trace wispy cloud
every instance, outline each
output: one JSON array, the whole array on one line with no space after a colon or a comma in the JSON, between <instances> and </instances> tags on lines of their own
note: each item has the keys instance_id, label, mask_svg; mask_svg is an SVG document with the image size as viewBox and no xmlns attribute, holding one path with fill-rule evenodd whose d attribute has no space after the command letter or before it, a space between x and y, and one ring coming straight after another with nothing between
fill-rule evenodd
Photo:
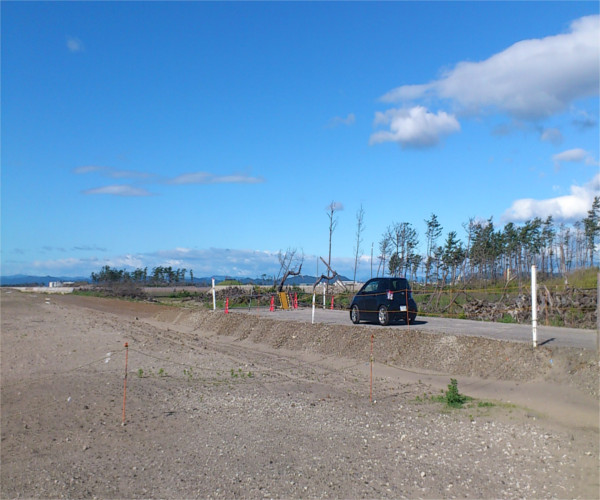
<instances>
[{"instance_id":1,"label":"wispy cloud","mask_svg":"<svg viewBox=\"0 0 600 500\"><path fill-rule=\"evenodd\" d=\"M83 267L89 267L89 263L81 259L70 257L64 259L42 260L36 260L32 262L33 272L48 273L65 273L74 272L79 274Z\"/></svg>"},{"instance_id":2,"label":"wispy cloud","mask_svg":"<svg viewBox=\"0 0 600 500\"><path fill-rule=\"evenodd\" d=\"M600 174L597 174L591 181L582 186L571 186L569 195L542 200L529 199L524 199L516 200L504 214L502 218L506 221L520 222L536 217L545 218L551 215L555 221L560 221L571 222L582 219L586 216L592 205L593 198L600 192Z\"/></svg>"},{"instance_id":3,"label":"wispy cloud","mask_svg":"<svg viewBox=\"0 0 600 500\"><path fill-rule=\"evenodd\" d=\"M576 148L574 149L570 149L554 155L552 157L556 170L560 169L561 165L566 162L584 163L588 165L598 165L591 154L585 150L580 148Z\"/></svg>"},{"instance_id":4,"label":"wispy cloud","mask_svg":"<svg viewBox=\"0 0 600 500\"><path fill-rule=\"evenodd\" d=\"M78 38L69 36L67 39L66 44L69 51L74 53L78 52L82 52L86 49L85 48L82 41Z\"/></svg>"},{"instance_id":5,"label":"wispy cloud","mask_svg":"<svg viewBox=\"0 0 600 500\"><path fill-rule=\"evenodd\" d=\"M341 117L337 116L331 119L328 124L329 127L332 128L339 126L349 126L354 124L356 120L354 113L350 113L345 117Z\"/></svg>"},{"instance_id":6,"label":"wispy cloud","mask_svg":"<svg viewBox=\"0 0 600 500\"><path fill-rule=\"evenodd\" d=\"M137 197L152 196L152 193L151 193L145 189L128 185L111 185L85 190L84 189L83 194L88 195L108 195L128 197Z\"/></svg>"},{"instance_id":7,"label":"wispy cloud","mask_svg":"<svg viewBox=\"0 0 600 500\"><path fill-rule=\"evenodd\" d=\"M237 173L226 175L218 175L208 172L194 172L183 174L170 178L160 178L154 174L131 170L116 169L112 167L92 165L75 167L72 172L77 175L84 175L95 174L114 179L128 179L149 183L173 185L195 185L230 184L257 184L265 182L264 178L241 173ZM88 189L82 192L87 195L102 194L121 196L149 196L153 194L143 188L125 184L119 184Z\"/></svg>"},{"instance_id":8,"label":"wispy cloud","mask_svg":"<svg viewBox=\"0 0 600 500\"><path fill-rule=\"evenodd\" d=\"M100 257L53 259L34 261L32 265L38 273L73 273L79 275L88 275L106 265L121 269L151 268L159 266L170 266L183 269L192 269L196 277L206 277L217 275L223 275L243 277L258 277L262 274L276 275L280 265L278 261L276 252L253 250L213 248L200 249L184 248L163 249L155 252L119 255L107 257Z\"/></svg>"},{"instance_id":9,"label":"wispy cloud","mask_svg":"<svg viewBox=\"0 0 600 500\"><path fill-rule=\"evenodd\" d=\"M106 177L122 179L126 178L129 179L149 179L155 177L154 174L130 170L122 170L111 167L103 166L87 165L78 167L72 170L76 174L80 175L96 173Z\"/></svg>"},{"instance_id":10,"label":"wispy cloud","mask_svg":"<svg viewBox=\"0 0 600 500\"><path fill-rule=\"evenodd\" d=\"M459 131L460 125L455 117L443 111L434 114L422 106L417 106L407 109L391 109L384 112L377 112L375 118L375 125L389 125L389 130L374 132L370 138L370 145L384 142L397 142L403 147L428 147L439 143L441 137Z\"/></svg>"},{"instance_id":11,"label":"wispy cloud","mask_svg":"<svg viewBox=\"0 0 600 500\"><path fill-rule=\"evenodd\" d=\"M575 116L573 120L574 125L581 130L597 127L597 119L593 116L583 110L575 110Z\"/></svg>"},{"instance_id":12,"label":"wispy cloud","mask_svg":"<svg viewBox=\"0 0 600 500\"><path fill-rule=\"evenodd\" d=\"M94 252L92 251L106 252L107 248L94 245L82 245L78 246L74 246L71 250L78 251L89 251Z\"/></svg>"},{"instance_id":13,"label":"wispy cloud","mask_svg":"<svg viewBox=\"0 0 600 500\"><path fill-rule=\"evenodd\" d=\"M217 175L207 172L194 172L192 173L183 174L168 180L167 183L175 185L198 184L252 184L263 183L264 179L261 177L255 177L244 174L221 175Z\"/></svg>"},{"instance_id":14,"label":"wispy cloud","mask_svg":"<svg viewBox=\"0 0 600 500\"><path fill-rule=\"evenodd\" d=\"M451 70L446 72L442 78L426 84L404 85L394 89L384 95L381 100L388 103L401 102L424 98L448 100L464 112L479 113L491 108L505 112L519 119L541 119L563 111L576 99L598 94L600 66L600 47L598 43L600 22L600 16L595 15L581 18L571 23L570 32L544 38L521 41L483 61L477 62L460 62Z\"/></svg>"},{"instance_id":15,"label":"wispy cloud","mask_svg":"<svg viewBox=\"0 0 600 500\"><path fill-rule=\"evenodd\" d=\"M337 201L333 201L325 207L326 212L335 211L340 211L344 210L344 206L342 202Z\"/></svg>"},{"instance_id":16,"label":"wispy cloud","mask_svg":"<svg viewBox=\"0 0 600 500\"><path fill-rule=\"evenodd\" d=\"M106 265L120 269L124 268L128 269L143 268L145 264L142 256L126 254L125 255L103 258L99 258L95 256L86 258L71 257L62 259L39 260L33 261L32 265L36 272L43 273L50 273L80 275L85 276L99 270Z\"/></svg>"},{"instance_id":17,"label":"wispy cloud","mask_svg":"<svg viewBox=\"0 0 600 500\"><path fill-rule=\"evenodd\" d=\"M63 247L55 247L46 245L42 247L42 250L45 252L60 252L65 253L66 251L67 250Z\"/></svg>"},{"instance_id":18,"label":"wispy cloud","mask_svg":"<svg viewBox=\"0 0 600 500\"><path fill-rule=\"evenodd\" d=\"M547 129L543 129L540 135L540 140L544 142L549 142L555 145L561 144L563 140L563 136L560 130L556 128L551 128Z\"/></svg>"}]
</instances>

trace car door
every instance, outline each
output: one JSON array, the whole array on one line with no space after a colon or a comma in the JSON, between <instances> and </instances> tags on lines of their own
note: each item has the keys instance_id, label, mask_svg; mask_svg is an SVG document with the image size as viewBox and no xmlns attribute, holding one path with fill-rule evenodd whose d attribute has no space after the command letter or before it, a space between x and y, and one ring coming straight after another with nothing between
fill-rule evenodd
<instances>
[{"instance_id":1,"label":"car door","mask_svg":"<svg viewBox=\"0 0 600 500\"><path fill-rule=\"evenodd\" d=\"M377 296L379 283L379 279L375 278L367 282L359 292L357 295L360 313L363 318L371 320L377 316Z\"/></svg>"}]
</instances>

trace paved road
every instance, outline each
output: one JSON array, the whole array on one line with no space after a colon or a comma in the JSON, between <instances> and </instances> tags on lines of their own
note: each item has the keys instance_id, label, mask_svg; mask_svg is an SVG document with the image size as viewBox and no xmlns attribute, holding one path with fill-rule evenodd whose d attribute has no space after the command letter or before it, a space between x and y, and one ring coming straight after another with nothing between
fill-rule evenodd
<instances>
[{"instance_id":1,"label":"paved road","mask_svg":"<svg viewBox=\"0 0 600 500\"><path fill-rule=\"evenodd\" d=\"M418 317L414 325L407 326L404 324L390 325L389 328L405 329L409 328L434 333L443 333L455 335L469 335L509 341L532 343L532 325L524 325L484 322L477 321L431 317ZM538 325L537 330L537 341L539 345L596 349L598 332L593 330L554 327ZM250 313L274 319L307 322L311 322L312 312L310 308L294 310L277 310L271 312L267 309L254 310ZM316 308L315 313L315 323L352 325L348 311L334 310ZM383 328L377 325L361 323L362 328Z\"/></svg>"}]
</instances>

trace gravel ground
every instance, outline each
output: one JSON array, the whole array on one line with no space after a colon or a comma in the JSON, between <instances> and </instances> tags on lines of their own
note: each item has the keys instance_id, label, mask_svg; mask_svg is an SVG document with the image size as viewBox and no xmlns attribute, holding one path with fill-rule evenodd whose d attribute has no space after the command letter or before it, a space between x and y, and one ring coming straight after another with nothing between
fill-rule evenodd
<instances>
[{"instance_id":1,"label":"gravel ground","mask_svg":"<svg viewBox=\"0 0 600 500\"><path fill-rule=\"evenodd\" d=\"M9 498L533 498L597 498L599 489L598 402L598 367L594 352L569 349L531 349L515 344L482 339L382 330L373 340L373 381L370 385L371 328L285 323L239 314L226 315L95 298L17 293L1 290L2 330L1 498ZM477 398L458 410L431 399L449 383L449 376L457 378L460 391ZM122 425L125 341L128 345L126 425ZM532 401L529 407L514 401Z\"/></svg>"}]
</instances>

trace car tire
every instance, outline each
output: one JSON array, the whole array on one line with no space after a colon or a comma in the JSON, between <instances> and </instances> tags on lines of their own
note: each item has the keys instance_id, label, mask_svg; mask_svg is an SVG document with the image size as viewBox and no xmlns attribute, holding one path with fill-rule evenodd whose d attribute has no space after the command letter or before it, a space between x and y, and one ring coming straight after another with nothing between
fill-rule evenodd
<instances>
[{"instance_id":1,"label":"car tire","mask_svg":"<svg viewBox=\"0 0 600 500\"><path fill-rule=\"evenodd\" d=\"M416 314L413 314L409 315L408 323L410 324L414 324L416 320L417 315Z\"/></svg>"},{"instance_id":2,"label":"car tire","mask_svg":"<svg viewBox=\"0 0 600 500\"><path fill-rule=\"evenodd\" d=\"M388 310L386 306L383 305L379 307L378 312L378 321L381 326L387 326L389 323L389 315Z\"/></svg>"},{"instance_id":3,"label":"car tire","mask_svg":"<svg viewBox=\"0 0 600 500\"><path fill-rule=\"evenodd\" d=\"M357 305L353 305L350 312L350 316L352 323L357 324L360 322L360 313L359 309Z\"/></svg>"}]
</instances>

